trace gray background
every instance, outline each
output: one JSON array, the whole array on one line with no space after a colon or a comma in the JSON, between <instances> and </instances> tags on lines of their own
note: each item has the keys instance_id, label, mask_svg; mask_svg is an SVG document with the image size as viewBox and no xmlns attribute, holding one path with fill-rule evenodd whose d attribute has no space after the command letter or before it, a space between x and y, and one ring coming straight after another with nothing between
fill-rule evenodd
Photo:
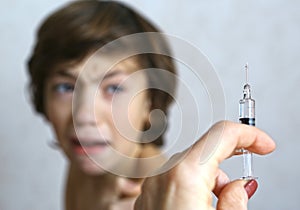
<instances>
[{"instance_id":1,"label":"gray background","mask_svg":"<svg viewBox=\"0 0 300 210\"><path fill-rule=\"evenodd\" d=\"M175 35L190 42L202 50L213 63L223 85L226 99L226 119L238 121L237 104L241 94L244 77L242 68L247 61L250 65L250 79L257 104L257 124L274 138L277 144L277 150L271 155L264 157L255 156L255 171L259 177L260 187L250 203L250 209L278 210L287 209L299 209L300 204L299 195L300 185L298 179L300 174L299 157L299 150L300 144L297 131L300 127L300 104L299 93L300 73L299 69L300 41L300 1L294 0L278 0L268 1L248 0L208 1L150 0L146 1L134 0L128 0L128 2L147 16L162 28L166 33ZM1 16L0 21L1 32L0 37L1 72L0 83L0 96L1 100L0 109L1 118L0 123L0 137L1 141L0 154L0 210L19 210L62 209L63 197L63 186L66 161L60 152L52 149L47 144L53 140L51 132L42 118L35 116L29 104L28 96L25 89L27 80L25 62L32 47L35 31L41 19L66 1L52 0L35 1L31 0L1 1L0 12ZM240 158L235 158L222 166L231 174L233 179L239 176L241 168Z\"/></svg>"}]
</instances>

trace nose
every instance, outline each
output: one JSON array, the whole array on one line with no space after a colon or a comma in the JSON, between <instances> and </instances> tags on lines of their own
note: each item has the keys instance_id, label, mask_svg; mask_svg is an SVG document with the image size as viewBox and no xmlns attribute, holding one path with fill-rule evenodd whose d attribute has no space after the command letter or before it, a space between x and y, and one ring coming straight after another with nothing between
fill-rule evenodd
<instances>
[{"instance_id":1,"label":"nose","mask_svg":"<svg viewBox=\"0 0 300 210\"><path fill-rule=\"evenodd\" d=\"M75 126L96 125L96 118L94 110L94 106L96 101L95 92L96 91L92 91L90 88L84 87L80 87L78 86L75 91L72 104L72 111L73 121L75 125Z\"/></svg>"}]
</instances>

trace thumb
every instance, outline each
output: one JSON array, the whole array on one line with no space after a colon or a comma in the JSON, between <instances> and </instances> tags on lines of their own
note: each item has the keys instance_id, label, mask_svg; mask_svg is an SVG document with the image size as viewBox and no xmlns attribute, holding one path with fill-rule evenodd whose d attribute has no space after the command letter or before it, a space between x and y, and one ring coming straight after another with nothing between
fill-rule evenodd
<instances>
[{"instance_id":1,"label":"thumb","mask_svg":"<svg viewBox=\"0 0 300 210\"><path fill-rule=\"evenodd\" d=\"M121 194L121 197L137 197L141 192L141 183L140 181L136 181L125 178L120 178L118 183Z\"/></svg>"},{"instance_id":2,"label":"thumb","mask_svg":"<svg viewBox=\"0 0 300 210\"><path fill-rule=\"evenodd\" d=\"M246 181L248 180L236 180L226 185L222 190L219 196L219 199L217 205L217 210L247 210L247 205L248 201L254 193L256 190L258 185L256 180L253 179L253 180Z\"/></svg>"}]
</instances>

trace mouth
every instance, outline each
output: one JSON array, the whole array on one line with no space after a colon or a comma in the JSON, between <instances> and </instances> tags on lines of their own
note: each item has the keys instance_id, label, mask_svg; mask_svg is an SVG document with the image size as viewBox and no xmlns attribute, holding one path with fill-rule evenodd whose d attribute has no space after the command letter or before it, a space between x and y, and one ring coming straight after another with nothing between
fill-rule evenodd
<instances>
[{"instance_id":1,"label":"mouth","mask_svg":"<svg viewBox=\"0 0 300 210\"><path fill-rule=\"evenodd\" d=\"M109 143L103 140L94 139L88 138L80 138L80 140L77 138L72 138L71 140L71 144L73 152L78 155L93 155L101 153L109 146Z\"/></svg>"}]
</instances>

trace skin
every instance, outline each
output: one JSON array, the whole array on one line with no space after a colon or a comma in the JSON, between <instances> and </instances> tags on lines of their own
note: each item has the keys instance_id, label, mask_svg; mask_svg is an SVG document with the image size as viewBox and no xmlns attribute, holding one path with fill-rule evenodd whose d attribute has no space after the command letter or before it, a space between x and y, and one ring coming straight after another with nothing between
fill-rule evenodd
<instances>
[{"instance_id":1,"label":"skin","mask_svg":"<svg viewBox=\"0 0 300 210\"><path fill-rule=\"evenodd\" d=\"M247 210L248 196L244 188L246 181L242 180L238 180L231 182L228 177L219 167L221 162L235 154L235 150L241 148L245 148L252 152L263 155L272 152L275 148L275 143L267 134L257 128L225 121L216 124L193 145L187 151L187 157L171 170L158 176L146 179L142 187L142 192L135 205L135 210L148 210L152 209L163 210L181 210L179 209L192 210L197 209L210 210L215 209L212 205L212 197L211 192L213 192L218 196L217 210ZM175 159L186 153L184 152L174 156ZM206 153L205 149L215 148ZM218 145L215 147L208 147L212 145Z\"/></svg>"},{"instance_id":2,"label":"skin","mask_svg":"<svg viewBox=\"0 0 300 210\"><path fill-rule=\"evenodd\" d=\"M70 165L66 191L66 210L98 209L111 210L125 209L148 210L152 209L167 210L213 209L211 192L215 193L219 198L216 209L221 210L240 210L247 209L248 196L244 188L246 181L238 180L231 182L225 173L218 168L220 163L233 155L236 149L243 148L262 155L272 152L275 148L275 143L267 134L254 127L228 122L220 122L211 127L199 140L187 150L172 157L166 165L184 155L184 159L168 172L152 177L146 178L144 182L119 177L106 172L98 163L109 162L108 167L118 166L119 160L113 156L115 151L130 157L150 156L159 152L155 149L150 147L141 148L136 142L130 140L139 138L138 133L125 128L129 123L136 130L142 130L144 123L148 119L149 111L149 102L146 91L138 91L146 87L146 79L142 74L137 82L130 80L129 75L138 68L134 60L129 59L117 64L108 73L104 67L107 60L98 58L86 64L85 61L76 65L67 65L57 68L47 82L45 92L46 115L55 132L62 149L70 160ZM122 136L114 123L114 115L118 116L118 125L127 132ZM129 170L137 170L137 165L125 166ZM124 106L128 98L132 98L128 106ZM76 95L73 93L76 88Z\"/></svg>"},{"instance_id":3,"label":"skin","mask_svg":"<svg viewBox=\"0 0 300 210\"><path fill-rule=\"evenodd\" d=\"M79 167L87 174L97 174L106 173L93 160L109 160L111 153L116 151L127 156L137 156L140 149L139 145L125 137L129 136L136 140L139 138L138 133L120 133L119 129L126 128L129 123L137 130L142 130L145 121L147 120L149 111L149 104L146 91L136 94L137 91L146 87L146 79L144 75L139 75L139 83L133 83L130 78L131 73L138 68L133 60L124 61L116 65L108 72L103 66L104 59L94 57L86 62L84 61L76 66L55 70L47 82L46 89L46 114L56 134L56 136L62 148L71 161L76 162ZM118 124L124 127L118 128L115 125L115 120L114 116L118 116ZM132 99L128 105L124 104L129 97ZM128 113L128 115L124 114L119 113Z\"/></svg>"},{"instance_id":4,"label":"skin","mask_svg":"<svg viewBox=\"0 0 300 210\"><path fill-rule=\"evenodd\" d=\"M139 91L146 87L146 77L142 74L137 75L139 83L132 81L130 75L138 69L138 65L134 59L127 59L115 65L108 71L104 67L110 59L96 56L75 65L61 65L56 68L46 82L45 95L45 108L47 118L63 151L70 160L70 164L66 189L66 209L79 210L97 209L133 209L134 201L140 192L141 180L133 180L120 177L107 173L100 163L107 163L104 167L115 167L123 164L118 164L120 160L114 156L115 152L131 157L146 157L158 154L158 150L152 146L142 147L132 140L139 140L139 133L134 131L141 131L148 117L150 105L146 91ZM136 170L137 165L126 165L126 170ZM114 116L118 116L118 129L115 125ZM128 123L135 129L126 130ZM125 129L126 133L120 134L119 129ZM128 97L132 100L127 101Z\"/></svg>"}]
</instances>

